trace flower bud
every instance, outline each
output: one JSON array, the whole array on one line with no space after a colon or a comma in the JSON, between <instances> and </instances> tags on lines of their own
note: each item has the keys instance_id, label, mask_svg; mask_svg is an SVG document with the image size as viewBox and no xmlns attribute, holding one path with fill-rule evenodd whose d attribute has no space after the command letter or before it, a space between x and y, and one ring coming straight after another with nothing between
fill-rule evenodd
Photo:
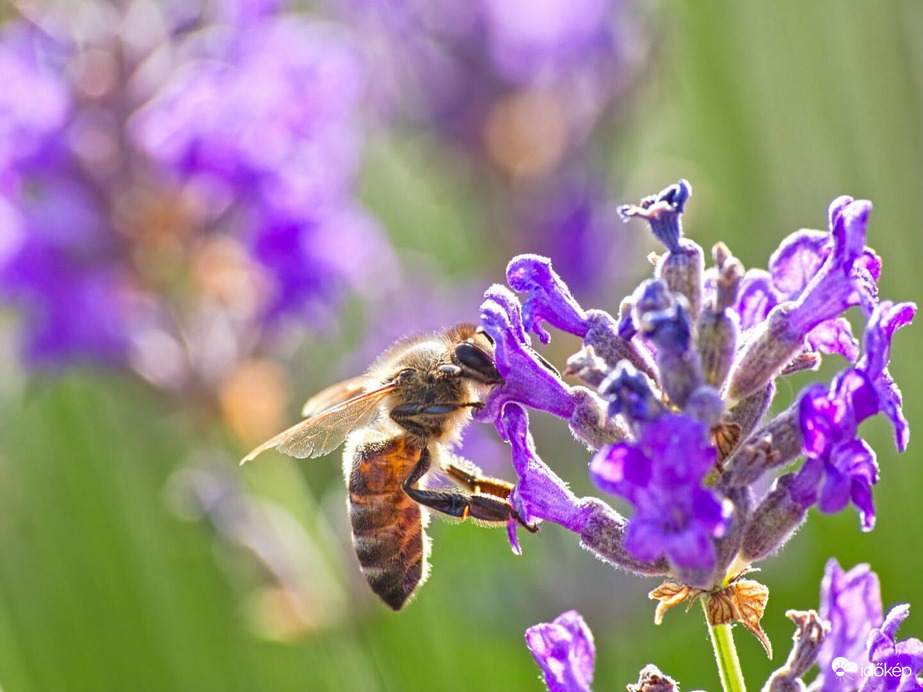
<instances>
[{"instance_id":1,"label":"flower bud","mask_svg":"<svg viewBox=\"0 0 923 692\"><path fill-rule=\"evenodd\" d=\"M679 246L677 250L666 253L657 264L656 276L664 281L671 292L685 296L691 320L694 324L701 310L702 300L704 265L704 253L701 247L692 240L684 238L679 240Z\"/></svg>"},{"instance_id":2,"label":"flower bud","mask_svg":"<svg viewBox=\"0 0 923 692\"><path fill-rule=\"evenodd\" d=\"M663 310L642 313L642 329L645 336L658 347L656 360L660 373L660 382L671 403L681 409L685 407L692 393L703 384L701 365L698 355L691 347L691 338L689 316L685 299L681 296L677 296L674 305Z\"/></svg>"},{"instance_id":3,"label":"flower bud","mask_svg":"<svg viewBox=\"0 0 923 692\"><path fill-rule=\"evenodd\" d=\"M737 402L728 412L727 422L739 424L741 431L741 439L745 441L762 419L772 402L776 389L775 384L771 382L762 389Z\"/></svg>"},{"instance_id":4,"label":"flower bud","mask_svg":"<svg viewBox=\"0 0 923 692\"><path fill-rule=\"evenodd\" d=\"M807 512L807 508L792 498L790 491L791 484L794 479L794 474L786 474L778 479L772 488L753 513L746 529L740 555L749 563L758 561L774 553L789 539L805 519Z\"/></svg>"},{"instance_id":5,"label":"flower bud","mask_svg":"<svg viewBox=\"0 0 923 692\"><path fill-rule=\"evenodd\" d=\"M733 363L736 352L738 332L738 323L735 314L706 308L702 313L697 323L697 347L702 363L702 371L705 382L719 389L723 386Z\"/></svg>"},{"instance_id":6,"label":"flower bud","mask_svg":"<svg viewBox=\"0 0 923 692\"><path fill-rule=\"evenodd\" d=\"M794 622L797 628L793 637L793 646L785 664L771 675L763 689L763 692L797 692L807 689L801 679L814 665L821 647L830 631L831 624L820 617L815 610L803 611L788 610L785 615Z\"/></svg>"},{"instance_id":7,"label":"flower bud","mask_svg":"<svg viewBox=\"0 0 923 692\"><path fill-rule=\"evenodd\" d=\"M755 393L767 384L803 348L805 333L791 323L788 316L794 308L794 303L782 303L772 310L766 321L756 328L756 332L743 347L731 374L727 394L732 401L739 401L745 397Z\"/></svg>"}]
</instances>

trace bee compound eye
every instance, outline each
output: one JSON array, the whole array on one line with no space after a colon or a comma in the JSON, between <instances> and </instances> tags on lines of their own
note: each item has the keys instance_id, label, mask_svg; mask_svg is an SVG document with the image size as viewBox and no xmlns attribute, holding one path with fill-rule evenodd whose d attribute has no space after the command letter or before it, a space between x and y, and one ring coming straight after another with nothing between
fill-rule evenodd
<instances>
[{"instance_id":1,"label":"bee compound eye","mask_svg":"<svg viewBox=\"0 0 923 692\"><path fill-rule=\"evenodd\" d=\"M478 346L466 341L456 345L453 354L453 359L462 369L467 377L489 384L493 384L503 381L490 355Z\"/></svg>"}]
</instances>

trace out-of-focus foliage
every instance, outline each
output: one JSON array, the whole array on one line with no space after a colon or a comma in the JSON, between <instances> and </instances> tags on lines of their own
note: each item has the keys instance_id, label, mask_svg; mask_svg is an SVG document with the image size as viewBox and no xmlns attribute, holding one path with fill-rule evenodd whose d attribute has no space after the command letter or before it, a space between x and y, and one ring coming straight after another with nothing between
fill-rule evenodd
<instances>
[{"instance_id":1,"label":"out-of-focus foliage","mask_svg":"<svg viewBox=\"0 0 923 692\"><path fill-rule=\"evenodd\" d=\"M433 522L433 573L414 604L395 616L370 598L350 548L338 457L299 464L272 454L238 470L248 422L260 411L238 403L272 398L287 386L295 399L358 371L390 339L408 331L475 318L480 293L516 251L543 251L514 219L529 218L530 200L551 201L565 190L553 174L539 186L506 176L488 156L472 156L420 118L381 117L381 100L359 101L378 118L356 168L355 197L386 231L403 269L390 272L399 291L372 279L353 282L361 297L341 303L331 332L268 340L195 389L167 388L168 398L124 371L85 370L26 375L16 345L24 317L11 310L3 314L0 373L0 684L6 690L110 689L373 690L540 689L539 672L523 641L525 628L576 607L596 635L596 688L617 690L650 661L689 689L717 689L718 683L699 613L672 612L655 628L647 583L613 572L555 526L523 538L523 557L512 556L502 532ZM923 52L923 9L916 4L821 0L811 3L667 2L633 9L627 38L652 48L643 66L634 65L625 101L594 123L581 153L591 165L596 217L682 176L695 181L696 196L687 213L685 231L705 247L723 239L746 265L759 265L784 235L801 226L825 227L821 210L840 193L874 201L869 241L886 261L881 293L902 300L919 299L923 282L916 268L923 254L915 219L917 181L923 179ZM923 514L917 495L923 481L914 438L903 458L892 453L888 426L878 422L868 431L882 467L876 530L861 535L853 515L815 516L760 576L772 591L763 626L780 651L792 636L785 609L817 607L823 564L833 555L845 569L866 560L879 575L887 602L916 602ZM241 145L241 134L224 127L221 110L254 105L234 88L234 75L185 68L170 80L217 79L223 85L208 104L181 104L168 88L131 106L153 119L158 107L180 121L186 155L154 145L155 160L183 182L207 137L220 133L221 150ZM168 275L135 273L164 295L190 295L175 278L193 266L217 266L227 282L203 286L228 300L237 295L236 258L297 257L280 242L250 256L247 231L234 228L235 252L222 245L191 263L199 244L160 245L177 263L148 265L119 248L89 256L126 267L174 267ZM603 223L592 235L609 267L604 286L630 287L648 269L637 264L654 245L633 227ZM583 453L557 422L536 415L533 427L544 457L578 492L590 490ZM68 273L48 268L66 323L82 335L88 301L111 299L109 285L77 291ZM906 416L913 429L923 405L911 365L919 330L912 327L899 335L891 372L903 386ZM29 243L59 240L24 227L17 176L34 170L20 165L15 176L0 175L0 239L17 224ZM16 69L0 87L0 110L55 98L54 89ZM507 449L477 429L484 441L466 452L495 475L512 476ZM756 683L774 668L755 641L738 637L745 675ZM46 120L24 134L0 129L0 158L26 151ZM211 32L171 54L177 63L228 47ZM238 205L268 188L247 186L254 169L235 169L229 198ZM322 10L342 28L374 29L375 14L364 12L365 23L329 3ZM308 101L293 103L290 121L281 108L247 113L247 119L302 123ZM79 205L53 217L65 238L94 206ZM51 169L69 193L75 180L42 161L27 191L40 190ZM304 65L305 54L288 50L281 65L265 57L257 71ZM250 56L277 46L247 35ZM920 617L910 617L900 634L921 637ZM290 151L260 137L255 151ZM81 261L100 246L76 243ZM268 21L231 13L223 21ZM189 319L189 307L160 316ZM795 390L777 395L778 406L788 404ZM0 260L19 246L0 243ZM267 78L266 91L283 87Z\"/></svg>"}]
</instances>

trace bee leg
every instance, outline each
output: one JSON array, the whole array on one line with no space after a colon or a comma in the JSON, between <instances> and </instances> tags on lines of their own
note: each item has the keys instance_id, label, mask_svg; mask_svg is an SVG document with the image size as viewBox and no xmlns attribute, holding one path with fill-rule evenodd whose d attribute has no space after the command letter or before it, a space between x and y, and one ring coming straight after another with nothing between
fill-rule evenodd
<instances>
[{"instance_id":1,"label":"bee leg","mask_svg":"<svg viewBox=\"0 0 923 692\"><path fill-rule=\"evenodd\" d=\"M530 531L536 531L537 527L521 520L507 499L512 486L500 481L506 494L503 498L477 492L470 494L459 492L428 490L414 487L430 468L431 459L428 450L424 449L419 460L405 480L402 486L407 495L417 503L432 510L446 515L463 519L470 518L489 523L504 524L511 518L515 519Z\"/></svg>"},{"instance_id":2,"label":"bee leg","mask_svg":"<svg viewBox=\"0 0 923 692\"><path fill-rule=\"evenodd\" d=\"M509 515L518 521L524 528L534 533L538 531L538 526L521 519L508 500L510 494L513 489L514 484L504 480L484 475L482 470L466 459L461 459L467 468L456 462L451 462L446 465L445 472L448 478L471 493L473 497L478 497L484 494L506 500L506 505L509 509Z\"/></svg>"}]
</instances>

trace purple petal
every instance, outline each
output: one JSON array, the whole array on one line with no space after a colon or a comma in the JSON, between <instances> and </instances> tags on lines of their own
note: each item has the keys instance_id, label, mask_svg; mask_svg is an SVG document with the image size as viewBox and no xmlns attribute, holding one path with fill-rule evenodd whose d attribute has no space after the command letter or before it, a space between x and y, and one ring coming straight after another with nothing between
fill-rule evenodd
<instances>
[{"instance_id":1,"label":"purple petal","mask_svg":"<svg viewBox=\"0 0 923 692\"><path fill-rule=\"evenodd\" d=\"M714 463L716 453L708 438L706 426L699 421L684 415L664 415L644 427L641 434L640 446L648 458L653 460L655 472L658 482L670 487L689 486L698 487L699 483Z\"/></svg>"},{"instance_id":2,"label":"purple petal","mask_svg":"<svg viewBox=\"0 0 923 692\"><path fill-rule=\"evenodd\" d=\"M668 535L664 530L663 522L657 519L635 516L629 522L625 533L624 546L628 553L634 558L640 561L651 562L667 554L669 546Z\"/></svg>"},{"instance_id":3,"label":"purple petal","mask_svg":"<svg viewBox=\"0 0 923 692\"><path fill-rule=\"evenodd\" d=\"M731 518L732 506L729 501L720 500L710 491L703 488L695 488L693 496L693 513L696 525L706 530L708 536L719 538L724 536Z\"/></svg>"},{"instance_id":4,"label":"purple petal","mask_svg":"<svg viewBox=\"0 0 923 692\"><path fill-rule=\"evenodd\" d=\"M831 217L834 221L831 230L833 241L833 249L821 268L802 292L788 316L793 331L806 334L822 322L838 316L851 306L861 303L870 303L876 299L874 282L861 271L864 267L866 229L871 203L863 199L845 204L837 202Z\"/></svg>"},{"instance_id":5,"label":"purple petal","mask_svg":"<svg viewBox=\"0 0 923 692\"><path fill-rule=\"evenodd\" d=\"M823 692L842 689L842 681L828 672L834 657L844 657L861 665L868 663L865 644L868 633L882 622L882 607L878 576L865 564L860 564L845 574L835 559L829 559L821 586L819 616L831 623L831 631L821 648L817 661L819 668L824 674Z\"/></svg>"},{"instance_id":6,"label":"purple petal","mask_svg":"<svg viewBox=\"0 0 923 692\"><path fill-rule=\"evenodd\" d=\"M805 508L811 507L818 500L819 489L824 477L825 469L825 463L823 459L813 456L809 456L801 468L795 475L789 486L789 495L794 502Z\"/></svg>"},{"instance_id":7,"label":"purple petal","mask_svg":"<svg viewBox=\"0 0 923 692\"><path fill-rule=\"evenodd\" d=\"M511 444L513 462L518 478L510 497L513 505L524 521L546 520L554 522L578 533L582 532L591 512L582 506L580 500L569 490L567 486L537 455L532 437L528 429L528 414L522 406L511 403L504 407L499 427L502 436ZM512 543L515 551L516 544Z\"/></svg>"},{"instance_id":8,"label":"purple petal","mask_svg":"<svg viewBox=\"0 0 923 692\"><path fill-rule=\"evenodd\" d=\"M835 353L841 355L852 363L859 357L859 343L853 335L850 323L842 316L823 322L808 333L807 340L812 349L819 352L831 354Z\"/></svg>"},{"instance_id":9,"label":"purple petal","mask_svg":"<svg viewBox=\"0 0 923 692\"><path fill-rule=\"evenodd\" d=\"M850 498L859 511L863 531L871 531L874 527L876 516L872 497L871 486L878 482L879 469L874 451L865 441L857 439L839 446L834 450L833 463L850 479Z\"/></svg>"},{"instance_id":10,"label":"purple petal","mask_svg":"<svg viewBox=\"0 0 923 692\"><path fill-rule=\"evenodd\" d=\"M631 500L634 496L634 487L646 487L650 482L652 473L651 464L642 451L635 446L625 443L617 443L601 450L594 455L589 466L591 480L602 490Z\"/></svg>"},{"instance_id":11,"label":"purple petal","mask_svg":"<svg viewBox=\"0 0 923 692\"><path fill-rule=\"evenodd\" d=\"M811 230L800 230L787 237L773 254L769 262L769 269L775 289L783 295L786 300L797 298L803 291L818 272L831 251L833 243L829 233Z\"/></svg>"},{"instance_id":12,"label":"purple petal","mask_svg":"<svg viewBox=\"0 0 923 692\"><path fill-rule=\"evenodd\" d=\"M763 270L748 270L741 281L737 305L737 311L740 317L740 326L742 330L748 329L764 321L772 309L783 300L774 287L771 275Z\"/></svg>"},{"instance_id":13,"label":"purple petal","mask_svg":"<svg viewBox=\"0 0 923 692\"><path fill-rule=\"evenodd\" d=\"M868 638L868 660L874 665L889 672L884 675L867 677L861 692L875 692L887 690L896 690L900 692L923 691L919 675L923 667L923 642L914 638L901 641L896 641L896 633L903 621L909 616L910 604L899 604L889 610L881 627L872 630Z\"/></svg>"},{"instance_id":14,"label":"purple petal","mask_svg":"<svg viewBox=\"0 0 923 692\"><path fill-rule=\"evenodd\" d=\"M855 436L855 425L848 403L840 398L830 396L826 387L818 382L805 388L799 400L799 421L803 439L803 449L807 454L824 458L833 446L839 442L851 439Z\"/></svg>"},{"instance_id":15,"label":"purple petal","mask_svg":"<svg viewBox=\"0 0 923 692\"><path fill-rule=\"evenodd\" d=\"M831 465L827 465L818 501L818 510L829 514L841 512L849 504L851 483L847 475Z\"/></svg>"},{"instance_id":16,"label":"purple petal","mask_svg":"<svg viewBox=\"0 0 923 692\"><path fill-rule=\"evenodd\" d=\"M593 679L595 656L595 646L592 633L578 612L572 610L562 614L551 623L540 623L529 628L526 632L527 645L536 661L543 670L546 684L550 692L588 692Z\"/></svg>"},{"instance_id":17,"label":"purple petal","mask_svg":"<svg viewBox=\"0 0 923 692\"><path fill-rule=\"evenodd\" d=\"M675 184L669 186L658 193L645 198L637 205L623 205L617 208L618 214L626 221L633 217L641 217L648 221L655 236L670 252L680 252L679 240L682 236L681 218L685 205L692 193L691 185L685 180L681 179Z\"/></svg>"},{"instance_id":18,"label":"purple petal","mask_svg":"<svg viewBox=\"0 0 923 692\"><path fill-rule=\"evenodd\" d=\"M481 321L485 330L495 342L495 358L498 371L504 379L504 384L494 387L485 406L476 416L480 420L497 422L506 403L515 402L568 419L574 412L576 405L571 389L532 351L522 325L518 302L513 294L504 287L495 284L485 295L485 300L481 306Z\"/></svg>"},{"instance_id":19,"label":"purple petal","mask_svg":"<svg viewBox=\"0 0 923 692\"><path fill-rule=\"evenodd\" d=\"M585 336L588 328L586 314L570 293L569 288L553 270L550 259L536 255L518 255L508 264L506 274L509 285L518 292L525 292L529 294L523 304L523 322L526 327L536 333L543 343L547 343L551 337L542 326L542 322L546 322L559 329L580 336Z\"/></svg>"},{"instance_id":20,"label":"purple petal","mask_svg":"<svg viewBox=\"0 0 923 692\"><path fill-rule=\"evenodd\" d=\"M874 388L864 371L854 368L850 368L837 375L831 385L832 398L845 403L850 407L854 421L858 424L875 414L880 410L878 393Z\"/></svg>"},{"instance_id":21,"label":"purple petal","mask_svg":"<svg viewBox=\"0 0 923 692\"><path fill-rule=\"evenodd\" d=\"M895 305L888 301L883 301L874 310L869 320L864 339L864 355L857 367L866 373L878 396L879 406L894 427L896 447L903 453L909 442L909 426L902 412L902 398L900 390L891 377L887 367L890 356L890 344L895 332L912 321L916 311L916 305L912 303L902 303Z\"/></svg>"},{"instance_id":22,"label":"purple petal","mask_svg":"<svg viewBox=\"0 0 923 692\"><path fill-rule=\"evenodd\" d=\"M667 538L665 551L672 566L686 570L708 570L715 566L716 555L714 546L708 534L694 526L688 531L672 535Z\"/></svg>"}]
</instances>

